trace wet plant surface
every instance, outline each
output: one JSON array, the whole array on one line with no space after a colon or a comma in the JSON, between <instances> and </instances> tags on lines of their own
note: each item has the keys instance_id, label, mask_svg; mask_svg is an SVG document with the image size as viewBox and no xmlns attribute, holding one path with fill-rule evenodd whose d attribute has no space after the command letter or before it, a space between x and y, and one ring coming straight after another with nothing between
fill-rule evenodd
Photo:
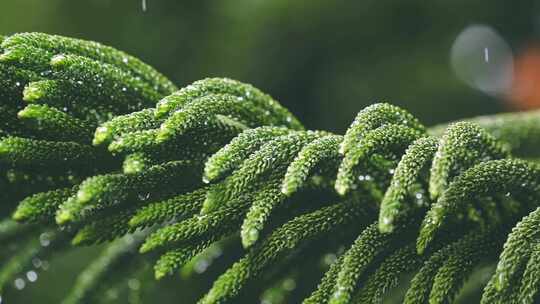
<instances>
[{"instance_id":1,"label":"wet plant surface","mask_svg":"<svg viewBox=\"0 0 540 304\"><path fill-rule=\"evenodd\" d=\"M124 299L135 304L149 298L174 281L162 284L147 276L151 266L156 279L179 274L184 278L207 272L216 279L198 303L252 302L261 295L264 303L373 303L386 297L407 303L453 303L461 289L481 292L481 303L534 303L538 292L539 250L535 240L539 218L540 168L537 162L540 133L540 111L485 116L429 128L404 109L387 103L373 104L360 111L344 135L321 130L307 130L300 121L272 97L248 84L225 78L206 78L179 89L170 80L135 57L98 43L39 33L22 33L1 38L0 73L0 175L1 201L0 240L6 245L0 256L0 285L4 301L9 301L8 295L36 281L52 256L70 253L75 246L102 244L85 255L84 267L73 272L73 285L66 289L63 303L112 302ZM211 271L214 261L219 271Z\"/></svg>"}]
</instances>

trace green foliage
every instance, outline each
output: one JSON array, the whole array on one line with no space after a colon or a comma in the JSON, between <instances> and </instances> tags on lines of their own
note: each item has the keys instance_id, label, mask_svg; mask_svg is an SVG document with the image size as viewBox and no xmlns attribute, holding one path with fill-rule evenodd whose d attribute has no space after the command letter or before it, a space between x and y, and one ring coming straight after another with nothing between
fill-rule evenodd
<instances>
[{"instance_id":1,"label":"green foliage","mask_svg":"<svg viewBox=\"0 0 540 304\"><path fill-rule=\"evenodd\" d=\"M69 250L67 244L80 245L112 241L78 278L63 303L86 303L97 297L108 279L122 281L134 273L129 261L142 265L153 262L156 279L173 274L208 255L217 244L232 243L243 246L242 257L218 278L200 303L234 303L254 286L256 290L271 286L283 298L295 295L306 303L378 303L408 274L414 274L403 300L407 303L452 303L478 265L497 262L495 273L484 289L482 303L533 303L537 300L540 251L536 232L539 222L540 171L537 162L540 137L540 112L503 114L426 129L413 115L391 104L375 104L361 111L344 136L324 131L305 130L299 121L276 101L252 86L228 79L212 78L198 81L178 91L165 77L132 56L97 43L31 32L2 38L0 61L0 168L1 206L0 239L10 245L0 256L0 291L39 253ZM319 285L305 286L293 291L277 287L283 280L301 279L307 267L322 277ZM338 256L326 271L311 264L330 252Z\"/></svg>"}]
</instances>

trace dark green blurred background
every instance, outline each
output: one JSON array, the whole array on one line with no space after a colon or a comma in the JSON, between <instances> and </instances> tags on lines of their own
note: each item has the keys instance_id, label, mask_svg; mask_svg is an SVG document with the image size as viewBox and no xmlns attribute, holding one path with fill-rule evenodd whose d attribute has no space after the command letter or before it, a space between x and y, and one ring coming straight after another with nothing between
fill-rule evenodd
<instances>
[{"instance_id":1,"label":"dark green blurred background","mask_svg":"<svg viewBox=\"0 0 540 304\"><path fill-rule=\"evenodd\" d=\"M371 103L384 100L406 107L428 124L476 114L501 111L504 104L470 88L456 78L449 64L450 49L455 38L466 26L477 23L489 25L499 32L515 50L519 50L539 35L538 1L484 0L385 1L367 0L360 1L330 0L291 1L287 0L245 0L181 1L147 0L147 11L143 13L141 0L81 0L3 0L0 9L0 32L4 34L23 31L38 31L61 34L99 41L111 45L140 57L168 76L180 86L208 76L225 76L252 83L277 98L297 115L308 127L343 131L360 109Z\"/></svg>"},{"instance_id":2,"label":"dark green blurred background","mask_svg":"<svg viewBox=\"0 0 540 304\"><path fill-rule=\"evenodd\" d=\"M468 116L510 110L505 98L494 98L467 86L456 77L449 63L451 47L458 34L471 24L486 24L496 30L516 53L537 41L540 31L540 2L529 0L442 1L322 0L299 1L287 0L245 0L181 1L147 0L147 10L143 13L141 0L0 0L0 35L26 31L39 31L95 40L131 53L156 67L180 86L208 76L225 76L251 83L278 99L310 128L343 132L359 110L376 101L388 101L408 109L429 125ZM77 273L69 277L51 274L45 275L54 282L40 284L59 285L49 292L30 287L30 294L44 293L42 299L34 303L54 303L56 291L64 290ZM191 296L186 286L182 286L186 304L206 287L208 283L200 283ZM73 260L67 258L58 262L64 274L68 268L80 269ZM175 285L174 279L163 284Z\"/></svg>"}]
</instances>

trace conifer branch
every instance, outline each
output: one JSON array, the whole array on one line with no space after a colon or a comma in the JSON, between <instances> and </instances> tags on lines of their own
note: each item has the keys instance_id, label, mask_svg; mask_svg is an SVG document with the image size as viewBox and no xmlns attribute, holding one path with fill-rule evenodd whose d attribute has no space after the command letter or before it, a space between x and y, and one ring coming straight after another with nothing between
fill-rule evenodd
<instances>
[{"instance_id":1,"label":"conifer branch","mask_svg":"<svg viewBox=\"0 0 540 304\"><path fill-rule=\"evenodd\" d=\"M64 303L86 303L97 295L106 276L124 278L130 270L120 265L132 260L143 265L152 254L141 256L137 252L155 252L158 258L154 268L156 279L173 273L203 256L207 249L226 240L241 241L246 254L214 282L212 289L199 303L233 302L250 284L274 284L274 279L256 281L293 258L305 258L306 263L319 259L323 252L314 243L324 239L336 248L347 248L325 273L318 287L303 303L368 303L382 300L386 291L397 284L401 275L412 271L415 275L404 299L405 303L451 303L477 264L497 262L497 269L483 291L482 303L534 302L537 297L539 251L535 232L538 228L539 170L540 112L499 114L428 128L406 110L384 103L372 105L361 111L343 136L324 131L305 130L301 123L274 99L252 86L234 80L218 78L200 80L179 90L164 76L141 61L116 49L93 42L39 33L23 33L0 38L0 198L4 203L0 208L0 239L14 248L0 254L8 262L0 264L0 287L13 278L35 253L45 249L34 237L46 231L57 246L47 246L46 251L67 250L67 240L76 245L113 241L104 252L85 269L66 298ZM287 274L293 275L302 269L293 263Z\"/></svg>"}]
</instances>

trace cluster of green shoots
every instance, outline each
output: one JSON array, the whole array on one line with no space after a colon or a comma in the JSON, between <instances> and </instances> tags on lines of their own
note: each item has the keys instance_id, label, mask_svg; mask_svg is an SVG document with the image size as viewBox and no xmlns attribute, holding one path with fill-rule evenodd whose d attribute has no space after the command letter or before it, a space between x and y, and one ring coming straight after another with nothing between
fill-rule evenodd
<instances>
[{"instance_id":1,"label":"cluster of green shoots","mask_svg":"<svg viewBox=\"0 0 540 304\"><path fill-rule=\"evenodd\" d=\"M324 131L305 130L300 122L274 99L249 85L228 79L215 78L198 81L180 90L155 70L134 57L98 43L38 33L24 33L0 38L0 240L5 245L0 254L0 292L39 257L43 258L72 246L110 242L79 276L62 303L98 303L105 284L117 284L134 276L152 262L156 278L177 273L212 254L217 246L226 253L240 251L241 258L216 280L199 303L236 303L251 286L284 302L303 297L303 303L380 303L394 287L407 286L399 301L406 303L452 303L464 287L483 290L481 303L535 303L540 285L540 249L536 230L540 225L540 167L534 160L540 153L540 112L504 114L428 128L406 111L390 104L373 104L360 112L344 136ZM316 268L321 277L319 284L293 289L291 283L307 280ZM496 265L489 278L470 280L482 265Z\"/></svg>"}]
</instances>

